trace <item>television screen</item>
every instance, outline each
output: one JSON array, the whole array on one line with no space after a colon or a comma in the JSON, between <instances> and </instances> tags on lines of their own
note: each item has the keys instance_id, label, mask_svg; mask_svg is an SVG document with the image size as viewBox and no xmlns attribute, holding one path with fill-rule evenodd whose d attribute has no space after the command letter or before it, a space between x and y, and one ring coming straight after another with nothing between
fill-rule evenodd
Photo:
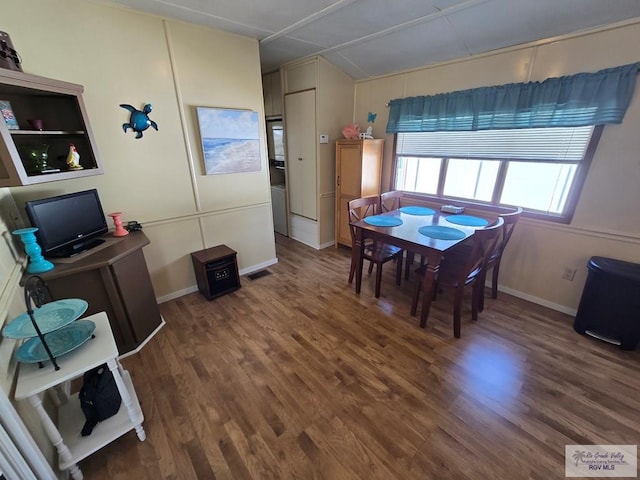
<instances>
[{"instance_id":1,"label":"television screen","mask_svg":"<svg viewBox=\"0 0 640 480\"><path fill-rule=\"evenodd\" d=\"M44 255L51 257L68 257L94 247L103 242L103 240L95 238L109 231L107 225L97 190L92 189L84 191L26 202L25 206L28 217L33 227L37 227L36 237Z\"/></svg>"}]
</instances>

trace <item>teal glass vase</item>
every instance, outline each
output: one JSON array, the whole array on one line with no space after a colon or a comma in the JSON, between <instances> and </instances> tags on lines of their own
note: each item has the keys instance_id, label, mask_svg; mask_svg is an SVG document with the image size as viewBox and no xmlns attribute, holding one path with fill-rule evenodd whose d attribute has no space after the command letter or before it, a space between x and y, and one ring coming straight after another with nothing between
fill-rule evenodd
<instances>
[{"instance_id":1,"label":"teal glass vase","mask_svg":"<svg viewBox=\"0 0 640 480\"><path fill-rule=\"evenodd\" d=\"M54 264L43 257L41 248L37 242L35 235L35 233L39 229L34 227L15 230L12 233L19 236L24 245L26 254L29 256L29 263L27 269L28 273L33 274L46 272L54 268Z\"/></svg>"}]
</instances>

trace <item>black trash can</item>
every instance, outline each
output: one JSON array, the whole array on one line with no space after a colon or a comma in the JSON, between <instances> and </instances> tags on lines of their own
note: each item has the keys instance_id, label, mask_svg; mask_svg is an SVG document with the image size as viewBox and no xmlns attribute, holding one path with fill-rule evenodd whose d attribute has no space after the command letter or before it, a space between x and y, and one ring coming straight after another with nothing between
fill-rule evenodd
<instances>
[{"instance_id":1,"label":"black trash can","mask_svg":"<svg viewBox=\"0 0 640 480\"><path fill-rule=\"evenodd\" d=\"M619 345L625 350L634 350L640 340L640 265L615 259L600 257L592 257L588 263L588 274L576 317L574 323L574 329L581 334L586 334Z\"/></svg>"}]
</instances>

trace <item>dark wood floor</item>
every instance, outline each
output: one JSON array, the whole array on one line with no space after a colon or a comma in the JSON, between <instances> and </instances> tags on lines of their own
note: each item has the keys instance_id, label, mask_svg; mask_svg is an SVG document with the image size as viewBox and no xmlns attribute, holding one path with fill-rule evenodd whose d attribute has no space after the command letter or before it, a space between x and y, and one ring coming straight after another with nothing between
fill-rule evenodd
<instances>
[{"instance_id":1,"label":"dark wood floor","mask_svg":"<svg viewBox=\"0 0 640 480\"><path fill-rule=\"evenodd\" d=\"M570 317L500 293L499 300L488 299L478 322L472 325L466 300L461 339L452 338L451 298L447 292L434 303L426 330L419 329L417 319L409 315L412 284L395 287L392 266L386 265L380 300L373 297L373 278L365 278L359 297L348 284L349 250L329 248L319 252L283 237L277 237L278 264L268 268L270 274L254 280L243 277L241 290L208 302L197 292L160 305L167 324L140 353L122 361L131 373L144 411L147 440L141 443L132 431L79 464L87 479L555 479L564 478L564 449L566 444L640 444L640 355L574 333Z\"/></svg>"}]
</instances>

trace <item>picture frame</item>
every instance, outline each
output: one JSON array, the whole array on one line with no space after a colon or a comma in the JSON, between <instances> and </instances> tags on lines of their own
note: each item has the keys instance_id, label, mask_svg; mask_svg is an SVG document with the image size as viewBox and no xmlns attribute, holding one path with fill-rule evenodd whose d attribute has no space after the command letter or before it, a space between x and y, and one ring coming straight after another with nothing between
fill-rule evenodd
<instances>
[{"instance_id":1,"label":"picture frame","mask_svg":"<svg viewBox=\"0 0 640 480\"><path fill-rule=\"evenodd\" d=\"M19 125L16 118L12 108L10 102L6 100L0 100L0 112L9 130L16 130L20 129Z\"/></svg>"},{"instance_id":2,"label":"picture frame","mask_svg":"<svg viewBox=\"0 0 640 480\"><path fill-rule=\"evenodd\" d=\"M206 175L228 174L261 171L260 139L259 120L258 112L250 110L210 107L196 107L196 111L201 140L201 144Z\"/></svg>"}]
</instances>

